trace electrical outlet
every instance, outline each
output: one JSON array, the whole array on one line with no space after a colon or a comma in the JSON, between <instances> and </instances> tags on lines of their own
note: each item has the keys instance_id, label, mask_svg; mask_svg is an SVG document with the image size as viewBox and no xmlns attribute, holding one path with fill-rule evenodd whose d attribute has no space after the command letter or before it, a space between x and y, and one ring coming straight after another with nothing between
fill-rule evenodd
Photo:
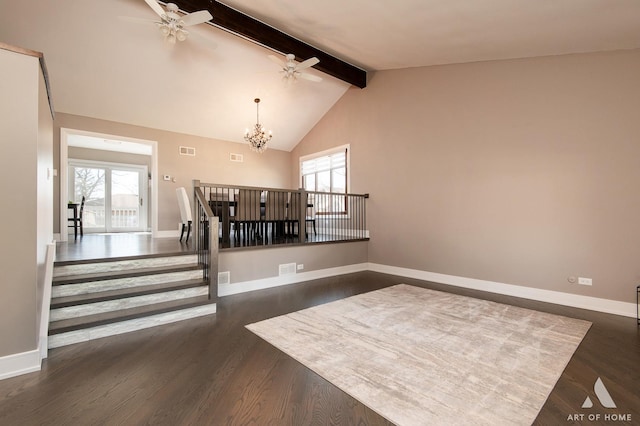
<instances>
[{"instance_id":1,"label":"electrical outlet","mask_svg":"<svg viewBox=\"0 0 640 426\"><path fill-rule=\"evenodd\" d=\"M586 285L591 286L592 284L592 279L590 278L579 277L578 280L578 284L582 285Z\"/></svg>"},{"instance_id":2,"label":"electrical outlet","mask_svg":"<svg viewBox=\"0 0 640 426\"><path fill-rule=\"evenodd\" d=\"M304 264L297 264L297 270L303 270L304 268Z\"/></svg>"},{"instance_id":3,"label":"electrical outlet","mask_svg":"<svg viewBox=\"0 0 640 426\"><path fill-rule=\"evenodd\" d=\"M169 181L171 180L171 176L169 175L164 175L163 178L164 181Z\"/></svg>"}]
</instances>

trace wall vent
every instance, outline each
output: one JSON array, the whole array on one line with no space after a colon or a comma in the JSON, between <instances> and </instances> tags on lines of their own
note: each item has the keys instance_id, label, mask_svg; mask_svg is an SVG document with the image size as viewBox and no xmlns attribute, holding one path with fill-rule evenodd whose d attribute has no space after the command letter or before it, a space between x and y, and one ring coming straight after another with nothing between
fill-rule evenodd
<instances>
[{"instance_id":1,"label":"wall vent","mask_svg":"<svg viewBox=\"0 0 640 426\"><path fill-rule=\"evenodd\" d=\"M279 276L286 275L295 274L296 272L296 263L291 263L287 264L280 264L279 267Z\"/></svg>"},{"instance_id":2,"label":"wall vent","mask_svg":"<svg viewBox=\"0 0 640 426\"><path fill-rule=\"evenodd\" d=\"M218 285L223 284L229 284L230 282L230 271L227 271L223 272L219 272L218 275Z\"/></svg>"},{"instance_id":3,"label":"wall vent","mask_svg":"<svg viewBox=\"0 0 640 426\"><path fill-rule=\"evenodd\" d=\"M234 162L238 162L242 163L243 161L243 156L242 154L230 153L230 161Z\"/></svg>"},{"instance_id":4,"label":"wall vent","mask_svg":"<svg viewBox=\"0 0 640 426\"><path fill-rule=\"evenodd\" d=\"M194 147L189 147L181 146L180 145L179 150L180 155L194 156L196 155Z\"/></svg>"}]
</instances>

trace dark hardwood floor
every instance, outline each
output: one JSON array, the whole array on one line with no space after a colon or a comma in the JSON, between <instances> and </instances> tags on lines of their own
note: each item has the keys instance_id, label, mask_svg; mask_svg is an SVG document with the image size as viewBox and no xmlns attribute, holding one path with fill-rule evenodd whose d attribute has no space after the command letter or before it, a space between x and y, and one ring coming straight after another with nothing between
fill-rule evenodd
<instances>
[{"instance_id":1,"label":"dark hardwood floor","mask_svg":"<svg viewBox=\"0 0 640 426\"><path fill-rule=\"evenodd\" d=\"M110 233L108 234L86 234L81 238L74 240L72 236L68 241L56 243L56 261L60 262L121 257L130 257L144 255L155 255L194 252L196 244L192 235L187 243L184 239L181 243L177 237L163 238L152 238L150 233ZM296 245L300 244L297 237L283 237L275 241L270 238L252 238L247 240L243 238L235 239L225 242L220 242L220 251L253 248L262 249L272 247L281 247L285 245ZM336 235L315 235L311 231L308 236L307 243L329 243L336 240ZM364 239L354 237L351 239L360 241ZM343 241L349 237L340 236Z\"/></svg>"},{"instance_id":2,"label":"dark hardwood floor","mask_svg":"<svg viewBox=\"0 0 640 426\"><path fill-rule=\"evenodd\" d=\"M364 272L221 298L215 315L51 350L42 371L0 381L0 425L140 425L379 425L388 423L374 412L244 328L247 324L300 309L403 282L593 321L593 325L564 372L540 413L536 425L587 424L610 424L586 421L590 413L631 415L633 424L640 422L640 339L635 319L456 288L370 272ZM593 386L598 377L602 378L616 405L616 409L603 409L595 398ZM594 409L580 409L587 395L594 401ZM583 422L567 421L568 415L585 414ZM460 419L471 424L474 419Z\"/></svg>"},{"instance_id":3,"label":"dark hardwood floor","mask_svg":"<svg viewBox=\"0 0 640 426\"><path fill-rule=\"evenodd\" d=\"M56 242L56 256L55 260L59 262L98 259L118 257L130 257L144 255L183 253L190 253L195 251L195 243L192 237L187 241L180 242L178 238L152 238L150 233L112 233L108 234L86 234L77 240L70 239L65 242Z\"/></svg>"}]
</instances>

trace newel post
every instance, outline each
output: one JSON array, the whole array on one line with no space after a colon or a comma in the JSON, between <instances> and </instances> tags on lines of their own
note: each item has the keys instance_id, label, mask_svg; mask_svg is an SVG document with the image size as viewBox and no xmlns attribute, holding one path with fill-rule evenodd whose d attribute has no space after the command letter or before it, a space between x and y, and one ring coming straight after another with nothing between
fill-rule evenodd
<instances>
[{"instance_id":1,"label":"newel post","mask_svg":"<svg viewBox=\"0 0 640 426\"><path fill-rule=\"evenodd\" d=\"M198 216L200 212L199 211L198 201L196 195L196 188L200 187L200 180L195 179L191 181L193 185L191 193L193 201L191 208L192 208L192 227L193 227L192 231L194 236L200 235L201 221Z\"/></svg>"},{"instance_id":2,"label":"newel post","mask_svg":"<svg viewBox=\"0 0 640 426\"><path fill-rule=\"evenodd\" d=\"M301 243L306 243L307 237L307 227L306 218L308 199L308 194L305 188L299 188L300 197L299 208L299 218L300 220L298 230L299 228L299 239Z\"/></svg>"}]
</instances>

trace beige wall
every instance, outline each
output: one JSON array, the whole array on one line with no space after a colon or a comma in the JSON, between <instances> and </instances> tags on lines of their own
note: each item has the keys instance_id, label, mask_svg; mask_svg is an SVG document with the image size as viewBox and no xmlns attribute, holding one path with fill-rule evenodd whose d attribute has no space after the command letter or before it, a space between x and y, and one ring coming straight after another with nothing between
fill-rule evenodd
<instances>
[{"instance_id":1,"label":"beige wall","mask_svg":"<svg viewBox=\"0 0 640 426\"><path fill-rule=\"evenodd\" d=\"M231 276L231 284L235 283L268 278L277 277L279 273L279 265L291 263L303 264L304 268L301 272L307 272L356 264L366 263L368 256L368 245L365 241L340 244L321 244L287 247L276 247L265 249L229 251L224 251L219 254L219 272L229 271Z\"/></svg>"},{"instance_id":2,"label":"beige wall","mask_svg":"<svg viewBox=\"0 0 640 426\"><path fill-rule=\"evenodd\" d=\"M371 238L368 255L370 262L635 303L635 287L640 280L640 222L637 217L640 210L640 168L637 164L640 154L640 50L636 50L384 71L373 75L366 90L351 89L293 151L291 181L296 185L299 156L346 143L351 143L351 192L371 192L367 207ZM592 288L569 283L567 276L592 277Z\"/></svg>"},{"instance_id":3,"label":"beige wall","mask_svg":"<svg viewBox=\"0 0 640 426\"><path fill-rule=\"evenodd\" d=\"M59 167L60 128L65 128L154 141L158 143L158 170L150 170L153 179L158 179L158 231L177 231L180 216L175 189L181 186L192 189L192 179L207 183L231 184L285 188L289 186L290 166L290 154L284 151L268 150L262 155L249 150L248 145L176 133L62 113L57 113L54 125L54 160ZM59 180L55 180L55 215L56 232L59 232ZM196 148L196 157L179 156L179 146L187 146ZM229 161L229 153L244 154L244 163L237 163ZM169 175L175 178L175 182L161 180L163 175Z\"/></svg>"},{"instance_id":4,"label":"beige wall","mask_svg":"<svg viewBox=\"0 0 640 426\"><path fill-rule=\"evenodd\" d=\"M0 49L0 67L2 74L0 81L0 114L2 121L0 128L0 141L3 153L0 157L0 192L2 196L0 215L3 219L3 243L0 247L0 268L2 272L0 306L0 357L32 351L38 347L38 299L42 294L46 246L52 239L51 207L46 204L52 199L51 181L47 176L47 168L51 168L51 132L52 124L38 58Z\"/></svg>"},{"instance_id":5,"label":"beige wall","mask_svg":"<svg viewBox=\"0 0 640 426\"><path fill-rule=\"evenodd\" d=\"M151 155L145 155L117 152L93 149L76 147L68 147L68 158L81 160L100 161L121 164L130 164L146 166L150 171L152 166Z\"/></svg>"}]
</instances>

